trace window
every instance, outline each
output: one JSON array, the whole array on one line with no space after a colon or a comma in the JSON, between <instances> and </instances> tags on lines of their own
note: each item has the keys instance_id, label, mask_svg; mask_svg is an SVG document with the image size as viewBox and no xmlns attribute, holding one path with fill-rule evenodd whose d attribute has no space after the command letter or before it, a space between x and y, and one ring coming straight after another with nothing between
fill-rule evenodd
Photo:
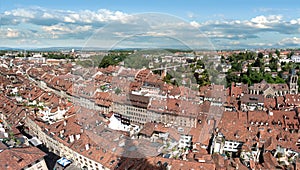
<instances>
[{"instance_id":1,"label":"window","mask_svg":"<svg viewBox=\"0 0 300 170\"><path fill-rule=\"evenodd\" d=\"M39 163L37 166L38 169L41 169L42 167L41 163L40 165Z\"/></svg>"}]
</instances>

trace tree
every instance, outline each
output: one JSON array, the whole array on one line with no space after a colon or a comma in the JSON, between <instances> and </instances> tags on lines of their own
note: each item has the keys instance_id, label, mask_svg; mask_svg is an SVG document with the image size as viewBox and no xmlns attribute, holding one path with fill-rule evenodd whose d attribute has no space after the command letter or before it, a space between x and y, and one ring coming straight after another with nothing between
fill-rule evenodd
<instances>
[{"instance_id":1,"label":"tree","mask_svg":"<svg viewBox=\"0 0 300 170\"><path fill-rule=\"evenodd\" d=\"M294 54L294 51L291 51L288 56L289 60Z\"/></svg>"},{"instance_id":2,"label":"tree","mask_svg":"<svg viewBox=\"0 0 300 170\"><path fill-rule=\"evenodd\" d=\"M240 77L235 74L231 72L229 72L226 77L227 84L229 85L233 82L240 82Z\"/></svg>"},{"instance_id":3,"label":"tree","mask_svg":"<svg viewBox=\"0 0 300 170\"><path fill-rule=\"evenodd\" d=\"M217 71L222 72L223 69L221 65L219 64L216 68Z\"/></svg>"},{"instance_id":4,"label":"tree","mask_svg":"<svg viewBox=\"0 0 300 170\"><path fill-rule=\"evenodd\" d=\"M242 64L239 62L234 62L231 64L232 66L231 70L233 71L237 71L238 72L242 71Z\"/></svg>"},{"instance_id":5,"label":"tree","mask_svg":"<svg viewBox=\"0 0 300 170\"><path fill-rule=\"evenodd\" d=\"M275 53L277 56L278 58L280 56L280 52L277 48L275 52Z\"/></svg>"},{"instance_id":6,"label":"tree","mask_svg":"<svg viewBox=\"0 0 300 170\"><path fill-rule=\"evenodd\" d=\"M119 95L122 91L120 88L116 88L115 90L115 94Z\"/></svg>"},{"instance_id":7,"label":"tree","mask_svg":"<svg viewBox=\"0 0 300 170\"><path fill-rule=\"evenodd\" d=\"M19 53L18 52L17 57L25 57L23 53Z\"/></svg>"},{"instance_id":8,"label":"tree","mask_svg":"<svg viewBox=\"0 0 300 170\"><path fill-rule=\"evenodd\" d=\"M222 55L221 58L221 63L225 63L226 61L225 57Z\"/></svg>"},{"instance_id":9,"label":"tree","mask_svg":"<svg viewBox=\"0 0 300 170\"><path fill-rule=\"evenodd\" d=\"M274 82L278 84L285 83L286 83L284 79L283 79L278 76L276 76L274 81L276 81Z\"/></svg>"},{"instance_id":10,"label":"tree","mask_svg":"<svg viewBox=\"0 0 300 170\"><path fill-rule=\"evenodd\" d=\"M210 84L209 75L208 71L205 69L200 75L197 73L194 74L195 78L196 78L197 82L198 85L203 86Z\"/></svg>"},{"instance_id":11,"label":"tree","mask_svg":"<svg viewBox=\"0 0 300 170\"><path fill-rule=\"evenodd\" d=\"M264 80L268 83L275 83L275 82L271 74L265 74L264 76Z\"/></svg>"},{"instance_id":12,"label":"tree","mask_svg":"<svg viewBox=\"0 0 300 170\"><path fill-rule=\"evenodd\" d=\"M254 67L262 67L263 63L262 63L260 58L257 58L253 64Z\"/></svg>"},{"instance_id":13,"label":"tree","mask_svg":"<svg viewBox=\"0 0 300 170\"><path fill-rule=\"evenodd\" d=\"M258 54L258 58L261 59L262 59L264 55L262 54L264 53L259 52Z\"/></svg>"},{"instance_id":14,"label":"tree","mask_svg":"<svg viewBox=\"0 0 300 170\"><path fill-rule=\"evenodd\" d=\"M277 64L279 60L277 59L279 58L275 58L273 56L269 62L269 68L273 71L277 71L277 66L278 68Z\"/></svg>"},{"instance_id":15,"label":"tree","mask_svg":"<svg viewBox=\"0 0 300 170\"><path fill-rule=\"evenodd\" d=\"M171 84L171 79L173 78L168 72L165 77L164 76L163 81L169 84Z\"/></svg>"},{"instance_id":16,"label":"tree","mask_svg":"<svg viewBox=\"0 0 300 170\"><path fill-rule=\"evenodd\" d=\"M251 84L251 81L249 77L245 74L243 74L241 79L241 83L242 82L245 84Z\"/></svg>"},{"instance_id":17,"label":"tree","mask_svg":"<svg viewBox=\"0 0 300 170\"><path fill-rule=\"evenodd\" d=\"M259 83L263 80L263 76L262 73L254 71L252 73L251 71L250 77L249 75L251 82L251 84L255 83Z\"/></svg>"},{"instance_id":18,"label":"tree","mask_svg":"<svg viewBox=\"0 0 300 170\"><path fill-rule=\"evenodd\" d=\"M273 55L270 51L269 53L269 58L272 58L273 56Z\"/></svg>"},{"instance_id":19,"label":"tree","mask_svg":"<svg viewBox=\"0 0 300 170\"><path fill-rule=\"evenodd\" d=\"M111 65L116 65L118 64L122 61L124 61L127 55L122 53L120 54L111 54L104 56L102 60L99 65L100 68L105 68Z\"/></svg>"}]
</instances>

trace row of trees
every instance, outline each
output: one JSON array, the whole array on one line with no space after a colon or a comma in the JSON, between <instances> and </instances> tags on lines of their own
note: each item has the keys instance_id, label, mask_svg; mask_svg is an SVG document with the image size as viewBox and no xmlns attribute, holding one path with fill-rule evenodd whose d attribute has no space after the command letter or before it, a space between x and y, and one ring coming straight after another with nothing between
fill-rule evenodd
<instances>
[{"instance_id":1,"label":"row of trees","mask_svg":"<svg viewBox=\"0 0 300 170\"><path fill-rule=\"evenodd\" d=\"M74 59L74 57L68 54L58 53L51 53L47 54L43 54L43 57L51 59Z\"/></svg>"}]
</instances>

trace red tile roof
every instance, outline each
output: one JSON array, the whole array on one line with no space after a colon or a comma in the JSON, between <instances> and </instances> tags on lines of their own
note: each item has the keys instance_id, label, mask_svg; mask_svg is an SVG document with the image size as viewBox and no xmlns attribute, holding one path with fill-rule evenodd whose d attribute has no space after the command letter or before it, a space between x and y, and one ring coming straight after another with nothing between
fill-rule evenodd
<instances>
[{"instance_id":1,"label":"red tile roof","mask_svg":"<svg viewBox=\"0 0 300 170\"><path fill-rule=\"evenodd\" d=\"M38 149L38 148L33 147L13 148L7 149L9 148L2 148L5 146L4 145L0 143L1 150L2 149L5 149L1 152L0 153L0 160L1 164L0 165L0 169L7 170L20 170L24 168L29 165L34 164L38 160L43 159L46 154Z\"/></svg>"}]
</instances>

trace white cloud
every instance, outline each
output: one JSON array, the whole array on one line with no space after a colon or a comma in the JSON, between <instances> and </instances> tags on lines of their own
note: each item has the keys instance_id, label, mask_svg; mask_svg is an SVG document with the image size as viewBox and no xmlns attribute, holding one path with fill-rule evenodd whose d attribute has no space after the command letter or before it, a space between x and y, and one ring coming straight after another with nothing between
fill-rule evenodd
<instances>
[{"instance_id":1,"label":"white cloud","mask_svg":"<svg viewBox=\"0 0 300 170\"><path fill-rule=\"evenodd\" d=\"M88 31L92 29L92 27L88 25L82 26L72 25L60 24L56 24L58 25L47 26L43 26L42 29L47 32L53 34L70 34L84 32Z\"/></svg>"},{"instance_id":2,"label":"white cloud","mask_svg":"<svg viewBox=\"0 0 300 170\"><path fill-rule=\"evenodd\" d=\"M296 24L300 25L300 18L298 19L294 19L290 21L290 24L295 25Z\"/></svg>"},{"instance_id":3,"label":"white cloud","mask_svg":"<svg viewBox=\"0 0 300 170\"><path fill-rule=\"evenodd\" d=\"M241 43L238 41L232 41L228 43L232 45L237 45Z\"/></svg>"},{"instance_id":4,"label":"white cloud","mask_svg":"<svg viewBox=\"0 0 300 170\"><path fill-rule=\"evenodd\" d=\"M100 9L96 11L87 10L75 11L55 10L51 10L39 8L20 8L12 10L8 11L5 11L1 17L3 19L11 21L11 17L18 20L19 21L14 23L17 23L23 22L24 23L37 23L41 25L44 23L39 21L42 19L51 19L52 24L65 23L63 22L72 23L78 23L76 24L85 23L105 23L113 21L126 22L130 19L130 15L122 12L120 11L112 11L105 9ZM48 25L50 24L45 21L44 25ZM11 24L13 24L12 21Z\"/></svg>"},{"instance_id":5,"label":"white cloud","mask_svg":"<svg viewBox=\"0 0 300 170\"><path fill-rule=\"evenodd\" d=\"M258 24L263 24L276 23L280 23L282 19L282 16L280 15L275 15L265 16L261 15L251 19L251 22Z\"/></svg>"},{"instance_id":6,"label":"white cloud","mask_svg":"<svg viewBox=\"0 0 300 170\"><path fill-rule=\"evenodd\" d=\"M45 12L42 14L42 18L51 19L55 18L54 15L51 14L47 12Z\"/></svg>"},{"instance_id":7,"label":"white cloud","mask_svg":"<svg viewBox=\"0 0 300 170\"><path fill-rule=\"evenodd\" d=\"M77 21L67 16L65 17L64 18L64 22L71 23L75 23Z\"/></svg>"},{"instance_id":8,"label":"white cloud","mask_svg":"<svg viewBox=\"0 0 300 170\"><path fill-rule=\"evenodd\" d=\"M248 23L248 24L258 28L271 28L273 24L278 24L282 22L282 16L280 15L276 15L264 16L263 15L255 17L250 20L251 22L252 23Z\"/></svg>"},{"instance_id":9,"label":"white cloud","mask_svg":"<svg viewBox=\"0 0 300 170\"><path fill-rule=\"evenodd\" d=\"M5 11L4 14L5 15L9 16L10 15L17 17L32 18L36 17L35 16L35 12L31 11L33 10L29 10L18 8L20 9L16 9L9 11Z\"/></svg>"},{"instance_id":10,"label":"white cloud","mask_svg":"<svg viewBox=\"0 0 300 170\"><path fill-rule=\"evenodd\" d=\"M199 28L201 26L198 22L194 21L190 22L190 25L196 28Z\"/></svg>"},{"instance_id":11,"label":"white cloud","mask_svg":"<svg viewBox=\"0 0 300 170\"><path fill-rule=\"evenodd\" d=\"M9 38L15 38L19 37L19 32L10 28L7 28L6 37Z\"/></svg>"},{"instance_id":12,"label":"white cloud","mask_svg":"<svg viewBox=\"0 0 300 170\"><path fill-rule=\"evenodd\" d=\"M300 38L296 37L291 37L293 38L286 38L282 39L279 43L278 41L278 45L283 46L287 46L285 45L292 46L299 46L300 44Z\"/></svg>"},{"instance_id":13,"label":"white cloud","mask_svg":"<svg viewBox=\"0 0 300 170\"><path fill-rule=\"evenodd\" d=\"M33 39L20 39L19 41L18 39L16 43L19 45L38 45L41 43L37 40Z\"/></svg>"},{"instance_id":14,"label":"white cloud","mask_svg":"<svg viewBox=\"0 0 300 170\"><path fill-rule=\"evenodd\" d=\"M268 47L266 46L270 47L274 45L270 43L263 43L259 42L257 43L251 43L248 45L256 47L258 46L259 47Z\"/></svg>"}]
</instances>

